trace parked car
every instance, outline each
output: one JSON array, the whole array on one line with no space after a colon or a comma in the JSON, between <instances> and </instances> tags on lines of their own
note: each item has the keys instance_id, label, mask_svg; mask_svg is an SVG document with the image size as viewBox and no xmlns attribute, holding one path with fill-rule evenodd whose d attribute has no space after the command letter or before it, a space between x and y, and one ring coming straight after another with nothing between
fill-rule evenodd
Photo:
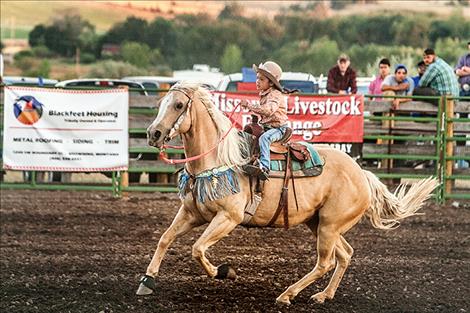
<instances>
[{"instance_id":1,"label":"parked car","mask_svg":"<svg viewBox=\"0 0 470 313\"><path fill-rule=\"evenodd\" d=\"M54 86L58 81L59 80L52 79L48 79L40 77L32 77L10 76L5 76L3 77L2 78L2 83L6 85L27 86Z\"/></svg>"},{"instance_id":2,"label":"parked car","mask_svg":"<svg viewBox=\"0 0 470 313\"><path fill-rule=\"evenodd\" d=\"M157 95L157 89L166 90L172 87L178 80L177 78L165 76L128 76L121 79L135 82L140 83L144 86L147 91L149 95Z\"/></svg>"},{"instance_id":3,"label":"parked car","mask_svg":"<svg viewBox=\"0 0 470 313\"><path fill-rule=\"evenodd\" d=\"M131 93L143 95L148 95L148 94L144 86L140 83L128 80L116 79L90 78L85 78L83 79L77 79L62 81L56 84L55 87L66 88L75 88L79 89L96 88L117 88L121 86L125 86L129 87L129 92Z\"/></svg>"},{"instance_id":4,"label":"parked car","mask_svg":"<svg viewBox=\"0 0 470 313\"><path fill-rule=\"evenodd\" d=\"M295 72L284 72L281 77L280 82L282 86L288 89L297 89L304 93L318 93L318 83L312 74L307 73ZM247 82L243 80L243 73L234 73L232 74L226 75L222 78L217 87L216 90L221 91L247 91L256 90L255 81Z\"/></svg>"},{"instance_id":5,"label":"parked car","mask_svg":"<svg viewBox=\"0 0 470 313\"><path fill-rule=\"evenodd\" d=\"M357 90L358 88L357 94L362 94L364 95L369 94L369 89L368 89L370 84L375 78L375 76L371 76L373 77L357 77L356 81L357 85Z\"/></svg>"}]
</instances>

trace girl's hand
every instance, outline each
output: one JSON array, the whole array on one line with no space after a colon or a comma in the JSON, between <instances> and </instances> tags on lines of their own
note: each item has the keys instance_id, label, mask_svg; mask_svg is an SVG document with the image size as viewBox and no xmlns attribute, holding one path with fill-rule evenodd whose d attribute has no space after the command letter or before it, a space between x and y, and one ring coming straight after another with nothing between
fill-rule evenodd
<instances>
[{"instance_id":1,"label":"girl's hand","mask_svg":"<svg viewBox=\"0 0 470 313\"><path fill-rule=\"evenodd\" d=\"M243 99L240 104L242 108L247 108L248 106L248 101L245 99Z\"/></svg>"}]
</instances>

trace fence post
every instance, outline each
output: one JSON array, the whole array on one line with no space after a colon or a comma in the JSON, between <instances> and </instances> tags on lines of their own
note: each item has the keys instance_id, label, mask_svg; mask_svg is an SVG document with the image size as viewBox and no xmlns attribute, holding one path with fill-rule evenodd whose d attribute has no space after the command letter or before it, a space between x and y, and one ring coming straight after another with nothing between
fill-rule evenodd
<instances>
[{"instance_id":1,"label":"fence post","mask_svg":"<svg viewBox=\"0 0 470 313\"><path fill-rule=\"evenodd\" d=\"M453 137L454 129L454 122L450 119L454 118L454 100L445 98L446 104L446 109L445 116L446 114L445 123L446 127L445 136L446 137L445 144L446 145L445 150L446 151L445 156L445 169L444 176L445 186L443 198L445 202L445 194L451 193L453 181L454 180L446 178L452 175L454 162L451 158L449 161L448 157L453 157L453 151L454 141L447 139Z\"/></svg>"},{"instance_id":2,"label":"fence post","mask_svg":"<svg viewBox=\"0 0 470 313\"><path fill-rule=\"evenodd\" d=\"M437 122L436 147L436 151L438 158L436 166L436 177L438 178L439 184L436 191L437 195L437 201L439 204L443 204L444 184L445 180L444 175L445 146L446 138L445 134L446 128L445 113L446 103L441 95L438 101L437 116L438 120Z\"/></svg>"},{"instance_id":3,"label":"fence post","mask_svg":"<svg viewBox=\"0 0 470 313\"><path fill-rule=\"evenodd\" d=\"M126 200L129 199L129 195L127 191L122 191L125 188L129 187L129 176L128 171L122 171L121 174L120 186L121 186L121 197Z\"/></svg>"}]
</instances>

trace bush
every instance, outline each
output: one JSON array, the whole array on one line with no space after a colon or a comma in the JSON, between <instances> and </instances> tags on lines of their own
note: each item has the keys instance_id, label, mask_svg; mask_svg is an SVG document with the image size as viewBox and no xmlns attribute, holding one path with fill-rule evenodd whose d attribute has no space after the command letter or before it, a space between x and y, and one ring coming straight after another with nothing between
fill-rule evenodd
<instances>
[{"instance_id":1,"label":"bush","mask_svg":"<svg viewBox=\"0 0 470 313\"><path fill-rule=\"evenodd\" d=\"M51 68L50 62L47 60L38 60L33 57L23 57L15 61L15 66L21 69L22 76L39 77L39 76L45 78L49 77L50 72Z\"/></svg>"},{"instance_id":2,"label":"bush","mask_svg":"<svg viewBox=\"0 0 470 313\"><path fill-rule=\"evenodd\" d=\"M242 52L238 45L233 44L227 45L224 50L224 52L221 58L220 63L223 71L227 73L239 72L244 63L242 56Z\"/></svg>"},{"instance_id":3,"label":"bush","mask_svg":"<svg viewBox=\"0 0 470 313\"><path fill-rule=\"evenodd\" d=\"M94 54L90 53L82 53L80 56L80 63L86 64L90 64L95 62L96 60L96 58Z\"/></svg>"},{"instance_id":4,"label":"bush","mask_svg":"<svg viewBox=\"0 0 470 313\"><path fill-rule=\"evenodd\" d=\"M25 76L35 77L39 77L48 78L50 74L51 66L49 61L47 60L43 60L41 61L40 61L31 68L25 72L24 73Z\"/></svg>"},{"instance_id":5,"label":"bush","mask_svg":"<svg viewBox=\"0 0 470 313\"><path fill-rule=\"evenodd\" d=\"M143 68L148 67L150 63L150 48L148 45L135 42L125 42L121 47L121 53L124 60L125 61L138 67Z\"/></svg>"},{"instance_id":6,"label":"bush","mask_svg":"<svg viewBox=\"0 0 470 313\"><path fill-rule=\"evenodd\" d=\"M396 66L399 64L405 65L408 71L407 75L409 77L417 75L417 66L416 66L418 62L414 56L410 54L406 55L397 55L391 54L385 55L387 56L382 55L378 57L372 62L368 64L364 73L365 76L377 76L378 72L378 64L382 58L388 58L391 64L390 70L390 74L393 74Z\"/></svg>"},{"instance_id":7,"label":"bush","mask_svg":"<svg viewBox=\"0 0 470 313\"><path fill-rule=\"evenodd\" d=\"M438 39L436 43L435 49L436 53L440 58L444 59L447 63L453 67L458 61L459 57L463 55L466 51L466 43L456 38L457 39L447 38L442 39Z\"/></svg>"},{"instance_id":8,"label":"bush","mask_svg":"<svg viewBox=\"0 0 470 313\"><path fill-rule=\"evenodd\" d=\"M87 76L91 77L102 78L121 78L125 76L129 76L146 75L147 73L146 71L142 70L131 64L117 61L108 60L106 61L98 62L92 67Z\"/></svg>"},{"instance_id":9,"label":"bush","mask_svg":"<svg viewBox=\"0 0 470 313\"><path fill-rule=\"evenodd\" d=\"M42 45L38 46L36 46L31 49L32 50L32 54L37 57L44 58L52 57L54 55L46 46Z\"/></svg>"},{"instance_id":10,"label":"bush","mask_svg":"<svg viewBox=\"0 0 470 313\"><path fill-rule=\"evenodd\" d=\"M149 61L151 65L158 66L164 63L164 58L162 54L159 49L154 49L150 51Z\"/></svg>"},{"instance_id":11,"label":"bush","mask_svg":"<svg viewBox=\"0 0 470 313\"><path fill-rule=\"evenodd\" d=\"M17 61L22 60L20 59L32 57L34 56L32 51L30 50L24 50L19 52L14 55L14 60Z\"/></svg>"}]
</instances>

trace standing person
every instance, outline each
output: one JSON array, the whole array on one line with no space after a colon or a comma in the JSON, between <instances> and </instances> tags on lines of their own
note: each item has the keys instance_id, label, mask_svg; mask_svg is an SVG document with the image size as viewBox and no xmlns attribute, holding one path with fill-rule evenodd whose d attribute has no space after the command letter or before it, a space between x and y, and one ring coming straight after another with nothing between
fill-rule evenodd
<instances>
[{"instance_id":1,"label":"standing person","mask_svg":"<svg viewBox=\"0 0 470 313\"><path fill-rule=\"evenodd\" d=\"M424 61L420 61L417 65L418 73L419 74L413 77L412 77L414 84L415 88L418 87L419 83L420 80L426 70L426 63L425 65Z\"/></svg>"},{"instance_id":2,"label":"standing person","mask_svg":"<svg viewBox=\"0 0 470 313\"><path fill-rule=\"evenodd\" d=\"M379 65L379 74L375 80L370 83L368 91L370 95L382 95L382 84L386 76L387 77L390 73L390 61L386 58L384 58L380 60Z\"/></svg>"},{"instance_id":3,"label":"standing person","mask_svg":"<svg viewBox=\"0 0 470 313\"><path fill-rule=\"evenodd\" d=\"M389 95L387 96L396 95L401 96L410 95L411 97L414 87L414 83L412 79L407 77L407 70L406 66L402 64L398 64L395 69L394 74L388 75L384 80L381 87L384 95ZM395 98L392 103L393 108L397 109L400 103L410 101L410 99L406 98Z\"/></svg>"},{"instance_id":4,"label":"standing person","mask_svg":"<svg viewBox=\"0 0 470 313\"><path fill-rule=\"evenodd\" d=\"M455 68L455 72L459 78L458 77L458 81L460 85L460 91L459 95L462 96L470 96L470 40L467 44L468 48L468 52L461 57L460 58Z\"/></svg>"},{"instance_id":5,"label":"standing person","mask_svg":"<svg viewBox=\"0 0 470 313\"><path fill-rule=\"evenodd\" d=\"M457 97L459 96L459 90L458 83L453 70L444 60L438 57L433 49L427 48L423 54L423 60L427 67L427 68L419 82L419 87L414 90L413 95L422 96L451 95ZM437 105L437 100L431 100L432 103Z\"/></svg>"},{"instance_id":6,"label":"standing person","mask_svg":"<svg viewBox=\"0 0 470 313\"><path fill-rule=\"evenodd\" d=\"M327 89L328 93L345 94L351 93L354 94L357 92L356 77L356 72L350 66L350 61L349 57L345 54L341 54L339 57L335 66L329 70L327 84Z\"/></svg>"},{"instance_id":7,"label":"standing person","mask_svg":"<svg viewBox=\"0 0 470 313\"><path fill-rule=\"evenodd\" d=\"M240 105L261 116L260 124L264 127L264 132L259 138L260 152L260 156L257 173L260 179L264 180L268 179L270 164L270 147L271 143L280 140L286 132L287 126L287 105L284 99L283 89L279 81L283 72L279 65L272 61L268 61L257 66L253 64L253 68L257 74L256 87L259 92L260 100L259 104L250 103L245 100Z\"/></svg>"},{"instance_id":8,"label":"standing person","mask_svg":"<svg viewBox=\"0 0 470 313\"><path fill-rule=\"evenodd\" d=\"M455 68L455 72L458 77L458 81L460 86L459 96L463 97L470 96L470 41L467 42L468 52L461 57L460 58ZM469 162L462 160L457 160L457 168L469 168ZM469 112L465 113L460 113L460 117L464 118L468 118ZM465 145L465 141L463 142L459 141L455 144L460 145Z\"/></svg>"}]
</instances>

